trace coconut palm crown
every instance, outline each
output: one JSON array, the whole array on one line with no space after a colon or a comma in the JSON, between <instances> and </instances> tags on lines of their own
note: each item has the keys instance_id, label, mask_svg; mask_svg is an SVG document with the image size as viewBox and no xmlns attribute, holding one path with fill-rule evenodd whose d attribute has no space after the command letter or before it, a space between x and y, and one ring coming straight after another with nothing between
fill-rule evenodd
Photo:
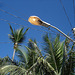
<instances>
[{"instance_id":1,"label":"coconut palm crown","mask_svg":"<svg viewBox=\"0 0 75 75\"><path fill-rule=\"evenodd\" d=\"M10 39L11 39L14 44L14 51L13 55L12 60L13 61L15 55L15 51L18 46L18 44L23 42L25 38L25 35L29 28L28 27L24 33L23 34L24 27L21 28L16 30L15 29L13 30L10 24L9 24L11 32L11 34L8 34Z\"/></svg>"}]
</instances>

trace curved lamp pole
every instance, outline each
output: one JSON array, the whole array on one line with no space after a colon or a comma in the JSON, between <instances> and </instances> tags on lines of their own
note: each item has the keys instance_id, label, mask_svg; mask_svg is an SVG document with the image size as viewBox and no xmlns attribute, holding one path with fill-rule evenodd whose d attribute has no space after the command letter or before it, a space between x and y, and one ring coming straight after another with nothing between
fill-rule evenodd
<instances>
[{"instance_id":1,"label":"curved lamp pole","mask_svg":"<svg viewBox=\"0 0 75 75\"><path fill-rule=\"evenodd\" d=\"M75 41L63 32L61 30L54 26L46 22L42 21L39 17L35 16L30 16L28 20L32 25L34 25L43 26L49 28L47 27L51 27L57 30L58 31L70 40L74 43L75 43Z\"/></svg>"}]
</instances>

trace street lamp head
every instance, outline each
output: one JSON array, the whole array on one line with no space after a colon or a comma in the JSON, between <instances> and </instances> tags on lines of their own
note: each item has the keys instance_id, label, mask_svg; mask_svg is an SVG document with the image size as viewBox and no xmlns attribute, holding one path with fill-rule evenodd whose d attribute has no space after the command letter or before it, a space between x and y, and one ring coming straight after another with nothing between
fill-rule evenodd
<instances>
[{"instance_id":1,"label":"street lamp head","mask_svg":"<svg viewBox=\"0 0 75 75\"><path fill-rule=\"evenodd\" d=\"M40 26L43 22L42 21L39 17L35 16L30 16L28 20L31 24Z\"/></svg>"}]
</instances>

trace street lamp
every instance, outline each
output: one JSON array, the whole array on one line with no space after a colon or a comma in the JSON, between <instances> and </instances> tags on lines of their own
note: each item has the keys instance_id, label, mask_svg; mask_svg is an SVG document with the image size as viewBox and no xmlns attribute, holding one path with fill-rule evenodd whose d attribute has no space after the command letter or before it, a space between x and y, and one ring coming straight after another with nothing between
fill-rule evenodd
<instances>
[{"instance_id":1,"label":"street lamp","mask_svg":"<svg viewBox=\"0 0 75 75\"><path fill-rule=\"evenodd\" d=\"M70 40L75 43L75 41L72 39L67 35L61 31L61 30L54 26L46 22L42 21L39 17L35 16L30 16L28 20L30 23L34 25L43 26L49 28L47 27L51 27L57 30L58 31Z\"/></svg>"},{"instance_id":2,"label":"street lamp","mask_svg":"<svg viewBox=\"0 0 75 75\"><path fill-rule=\"evenodd\" d=\"M28 20L32 25L36 25L41 26L48 27L51 26L47 23L41 20L39 17L35 16L30 16Z\"/></svg>"}]
</instances>

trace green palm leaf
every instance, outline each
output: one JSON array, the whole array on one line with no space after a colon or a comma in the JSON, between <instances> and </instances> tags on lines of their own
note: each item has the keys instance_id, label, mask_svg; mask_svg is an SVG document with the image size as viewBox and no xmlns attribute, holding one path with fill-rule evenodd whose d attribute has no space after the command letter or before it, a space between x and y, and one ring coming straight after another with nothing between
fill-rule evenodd
<instances>
[{"instance_id":1,"label":"green palm leaf","mask_svg":"<svg viewBox=\"0 0 75 75\"><path fill-rule=\"evenodd\" d=\"M48 56L46 60L52 65L52 67L56 70L57 74L58 74L61 68L63 60L63 54L64 46L64 42L60 42L60 38L59 40L60 36L58 34L57 36L54 40L53 42L53 40L51 41L49 37L47 36L49 35L45 35L44 39L45 43L45 45L44 49L46 53L49 53L49 58Z\"/></svg>"},{"instance_id":2,"label":"green palm leaf","mask_svg":"<svg viewBox=\"0 0 75 75\"><path fill-rule=\"evenodd\" d=\"M14 33L12 28L10 24L9 24L12 35Z\"/></svg>"},{"instance_id":3,"label":"green palm leaf","mask_svg":"<svg viewBox=\"0 0 75 75\"><path fill-rule=\"evenodd\" d=\"M74 75L75 65L74 61L75 63L75 57L74 59L75 55L74 57L75 52L73 51L75 50L74 43L71 47L70 42L67 38L65 41L65 45L63 58L63 62L61 71L61 75Z\"/></svg>"},{"instance_id":4,"label":"green palm leaf","mask_svg":"<svg viewBox=\"0 0 75 75\"><path fill-rule=\"evenodd\" d=\"M23 42L23 41L25 37L26 32L30 29L28 27L24 33L23 34L24 27L20 29L14 30L16 29L13 30L11 26L12 25L8 25L10 26L11 33L13 34L9 34L10 39L14 42L18 42L19 43Z\"/></svg>"},{"instance_id":5,"label":"green palm leaf","mask_svg":"<svg viewBox=\"0 0 75 75\"><path fill-rule=\"evenodd\" d=\"M29 41L32 45L34 49L36 54L37 54L37 56L43 57L43 56L40 49L39 49L35 40L33 42L30 38Z\"/></svg>"},{"instance_id":6,"label":"green palm leaf","mask_svg":"<svg viewBox=\"0 0 75 75\"><path fill-rule=\"evenodd\" d=\"M24 31L23 35L27 34L25 33L31 28L27 28L25 32Z\"/></svg>"},{"instance_id":7,"label":"green palm leaf","mask_svg":"<svg viewBox=\"0 0 75 75\"><path fill-rule=\"evenodd\" d=\"M28 61L28 56L29 58L27 51L23 49L21 48L23 47L18 47L17 52L16 50L16 55L19 57L20 61L21 62L25 64L24 67L25 65L25 69L26 68Z\"/></svg>"},{"instance_id":8,"label":"green palm leaf","mask_svg":"<svg viewBox=\"0 0 75 75\"><path fill-rule=\"evenodd\" d=\"M25 75L26 70L23 68L13 65L7 65L2 67L1 66L0 71L1 75L7 75L5 74L16 75Z\"/></svg>"}]
</instances>

